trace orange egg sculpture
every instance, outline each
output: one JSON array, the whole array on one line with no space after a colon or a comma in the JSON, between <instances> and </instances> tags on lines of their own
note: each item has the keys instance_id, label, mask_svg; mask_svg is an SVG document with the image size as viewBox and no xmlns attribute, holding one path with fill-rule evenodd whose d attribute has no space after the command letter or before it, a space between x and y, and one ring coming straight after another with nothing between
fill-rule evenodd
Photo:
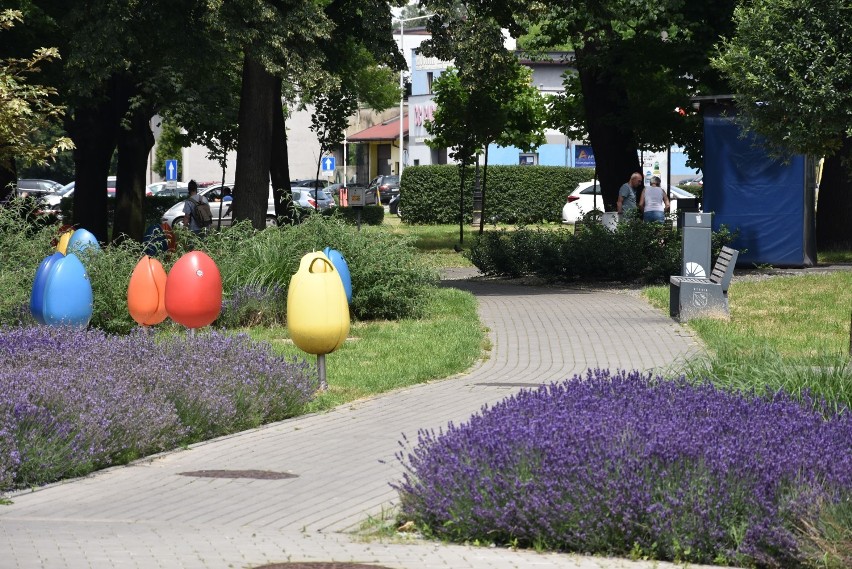
<instances>
[{"instance_id":1,"label":"orange egg sculpture","mask_svg":"<svg viewBox=\"0 0 852 569\"><path fill-rule=\"evenodd\" d=\"M222 299L222 284L220 272L214 261L202 251L192 251L181 257L172 268L168 275L165 288L165 307L168 315L177 322L189 328L198 328L206 326L215 321L221 311Z\"/></svg>"},{"instance_id":2,"label":"orange egg sculpture","mask_svg":"<svg viewBox=\"0 0 852 569\"><path fill-rule=\"evenodd\" d=\"M143 326L151 326L161 323L167 316L165 304L165 294L167 275L162 265L158 260L145 255L138 262L131 276L127 293L128 310L132 318L139 324Z\"/></svg>"}]
</instances>

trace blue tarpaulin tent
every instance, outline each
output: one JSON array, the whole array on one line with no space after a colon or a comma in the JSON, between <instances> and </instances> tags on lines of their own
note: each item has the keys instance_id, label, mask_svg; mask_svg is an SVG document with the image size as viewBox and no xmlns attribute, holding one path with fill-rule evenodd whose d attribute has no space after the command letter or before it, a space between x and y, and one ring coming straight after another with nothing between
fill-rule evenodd
<instances>
[{"instance_id":1,"label":"blue tarpaulin tent","mask_svg":"<svg viewBox=\"0 0 852 569\"><path fill-rule=\"evenodd\" d=\"M813 161L801 155L793 156L786 161L769 157L758 136L748 132L744 137L740 127L732 117L734 110L731 106L713 105L704 110L704 165L703 212L714 212L713 223L714 232L722 225L739 232L733 246L741 250L738 265L770 264L776 266L809 266L815 264Z\"/></svg>"}]
</instances>

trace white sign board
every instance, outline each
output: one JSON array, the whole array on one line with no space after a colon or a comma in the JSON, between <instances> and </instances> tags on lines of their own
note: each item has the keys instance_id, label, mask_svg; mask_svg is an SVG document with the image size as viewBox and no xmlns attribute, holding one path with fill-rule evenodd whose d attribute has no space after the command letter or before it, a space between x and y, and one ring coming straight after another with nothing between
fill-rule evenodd
<instances>
[{"instance_id":1,"label":"white sign board","mask_svg":"<svg viewBox=\"0 0 852 569\"><path fill-rule=\"evenodd\" d=\"M365 206L365 188L361 187L354 187L348 190L348 206Z\"/></svg>"}]
</instances>

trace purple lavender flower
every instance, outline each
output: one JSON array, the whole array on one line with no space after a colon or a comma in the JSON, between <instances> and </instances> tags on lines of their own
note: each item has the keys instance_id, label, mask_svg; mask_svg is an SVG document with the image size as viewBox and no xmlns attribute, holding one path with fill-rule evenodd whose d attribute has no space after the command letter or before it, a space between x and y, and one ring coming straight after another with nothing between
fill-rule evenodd
<instances>
[{"instance_id":1,"label":"purple lavender flower","mask_svg":"<svg viewBox=\"0 0 852 569\"><path fill-rule=\"evenodd\" d=\"M314 370L307 363L274 356L267 345L253 342L246 336L231 336L220 333L172 336L160 341L140 330L127 336L110 336L101 332L49 327L19 328L0 329L0 489L44 483L195 441L284 418L300 412L315 391L317 382Z\"/></svg>"},{"instance_id":2,"label":"purple lavender flower","mask_svg":"<svg viewBox=\"0 0 852 569\"><path fill-rule=\"evenodd\" d=\"M807 514L820 499L834 500L852 494L852 419L848 413L833 416L810 400L799 402L781 393L764 398L722 391L708 384L695 386L683 380L671 382L640 375L597 370L564 382L521 393L482 411L461 426L451 424L443 432L420 431L416 447L398 455L407 472L396 487L401 495L403 513L439 537L460 540L486 540L503 544L538 545L561 550L626 554L635 549L662 559L701 562L732 562L784 567L798 564L797 547L788 520Z\"/></svg>"}]
</instances>

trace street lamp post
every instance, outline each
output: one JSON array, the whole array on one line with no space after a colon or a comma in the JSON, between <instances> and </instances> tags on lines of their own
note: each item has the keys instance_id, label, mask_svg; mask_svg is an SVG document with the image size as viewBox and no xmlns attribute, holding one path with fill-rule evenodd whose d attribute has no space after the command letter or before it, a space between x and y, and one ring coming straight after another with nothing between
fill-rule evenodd
<instances>
[{"instance_id":1,"label":"street lamp post","mask_svg":"<svg viewBox=\"0 0 852 569\"><path fill-rule=\"evenodd\" d=\"M405 165L404 140L404 127L403 123L404 113L404 100L405 96L404 85L404 75L405 69L400 70L400 110L399 119L400 123L399 140L399 148L400 158L398 175L402 175ZM418 16L410 18L398 19L400 26L400 47L405 59L407 70L408 64L408 57L404 45L404 23L417 20L428 18L435 14L427 14L429 15Z\"/></svg>"}]
</instances>

